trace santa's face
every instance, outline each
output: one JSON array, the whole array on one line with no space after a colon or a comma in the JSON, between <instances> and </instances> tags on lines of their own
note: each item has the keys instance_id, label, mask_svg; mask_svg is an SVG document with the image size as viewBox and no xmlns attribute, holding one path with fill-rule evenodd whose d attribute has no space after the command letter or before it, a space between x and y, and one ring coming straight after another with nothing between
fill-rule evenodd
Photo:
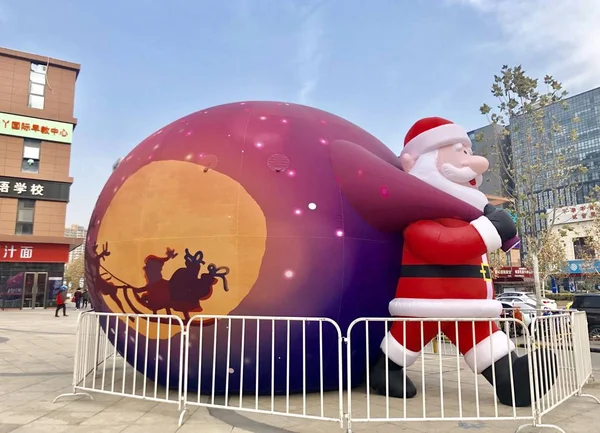
<instances>
[{"instance_id":1,"label":"santa's face","mask_svg":"<svg viewBox=\"0 0 600 433\"><path fill-rule=\"evenodd\" d=\"M462 144L454 144L421 155L414 159L409 155L405 155L402 161L403 168L410 174L439 189L481 210L488 204L487 196L478 190L482 182L482 176L489 166L488 159L473 155L470 147Z\"/></svg>"},{"instance_id":2,"label":"santa's face","mask_svg":"<svg viewBox=\"0 0 600 433\"><path fill-rule=\"evenodd\" d=\"M437 155L437 167L440 173L449 180L466 187L477 188L482 184L483 174L489 167L489 163L487 159L483 157L474 155L470 146L466 146L460 142L456 144L444 147L438 150Z\"/></svg>"}]
</instances>

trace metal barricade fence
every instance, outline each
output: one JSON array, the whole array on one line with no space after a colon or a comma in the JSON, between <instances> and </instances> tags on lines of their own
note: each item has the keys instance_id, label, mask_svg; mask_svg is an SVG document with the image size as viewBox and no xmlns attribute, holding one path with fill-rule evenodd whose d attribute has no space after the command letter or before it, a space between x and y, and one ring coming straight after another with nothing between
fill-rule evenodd
<instances>
[{"instance_id":1,"label":"metal barricade fence","mask_svg":"<svg viewBox=\"0 0 600 433\"><path fill-rule=\"evenodd\" d=\"M588 383L589 379L593 378L592 365L592 359L589 355L591 351L590 346L590 340L588 328L587 313L577 311L572 313L574 353L575 355L575 366L577 374L577 382L580 388L581 387Z\"/></svg>"},{"instance_id":2,"label":"metal barricade fence","mask_svg":"<svg viewBox=\"0 0 600 433\"><path fill-rule=\"evenodd\" d=\"M73 392L56 397L83 395L91 398L91 392L177 404L180 410L179 426L190 407L197 406L336 422L350 430L355 423L384 422L496 421L523 420L534 426L560 428L542 423L542 417L574 395L594 397L581 392L591 375L592 368L585 312L573 312L535 317L530 328L515 318L482 319L448 318L360 318L351 323L344 338L338 323L325 318L246 316L194 316L185 325L177 315L143 315L85 312L78 317L73 377ZM390 360L385 356L386 384L375 393L370 371L380 347L369 347L373 340L364 336L380 333L385 353L396 352L395 362L407 366L400 372L403 385L412 380L417 392L414 398L394 398L387 380L390 374L397 376L398 370L390 369ZM520 357L527 356L516 374L512 361L507 371L509 387L499 382L494 353L504 354L507 350ZM526 408L514 401L523 393L534 396L534 403ZM410 333L415 352L403 350L398 341L406 341ZM367 371L366 382L357 383L353 371ZM396 327L391 340L389 325ZM523 364L529 374L523 379ZM358 350L366 355L355 357ZM419 358L417 346L423 348ZM344 406L344 390L348 400Z\"/></svg>"},{"instance_id":3,"label":"metal barricade fence","mask_svg":"<svg viewBox=\"0 0 600 433\"><path fill-rule=\"evenodd\" d=\"M63 397L83 395L93 399L89 392L93 392L177 404L181 407L184 337L184 326L180 317L168 315L140 315L92 312L84 312L79 315L76 336L76 350L74 362L73 383L72 393L58 395L54 401ZM170 381L180 384L178 390L172 390Z\"/></svg>"},{"instance_id":4,"label":"metal barricade fence","mask_svg":"<svg viewBox=\"0 0 600 433\"><path fill-rule=\"evenodd\" d=\"M402 370L402 377L393 380L403 381L405 390L409 380L414 381L417 392L414 398L393 398L386 380L385 390L379 390L379 394L374 393L369 374L364 389L356 390L348 377L348 401L347 412L349 431L354 423L379 422L521 420L534 422L535 418L533 407L517 407L515 395L515 385L512 367L507 373L510 377L509 391L503 390L512 396L512 405L501 405L495 395L500 385L496 382L495 364L490 362L492 384L479 373L470 370L464 358L456 349L451 356L446 352L426 353L417 358L414 351L399 350L396 342L387 337L387 325L382 334L383 348L386 353L396 350L396 363L408 366ZM514 347L514 343L507 334L498 334L490 340L486 352L475 340L475 333L491 334L495 331L494 322L504 325L524 325L514 319L501 319L493 321L486 319L466 319L444 318L421 319L405 318L360 318L351 323L348 332L348 355L354 350L366 350L368 364L374 364L369 357L369 347L361 348L352 347L352 334L358 326L364 326L367 333L374 323L383 322L401 325L400 339L406 341L408 328L412 335L411 339L415 345L415 329L420 337L420 347L425 347L429 339L444 332L454 335L455 342L458 347L472 347L476 348L468 355L470 364L478 366L478 355L483 366L485 359L492 359L495 349ZM460 336L471 329L472 341L460 341ZM385 357L387 368L386 377L389 378L391 361ZM529 381L527 390L533 394L533 381ZM524 326L525 341L529 341L528 329ZM524 354L530 355L531 349L527 343ZM531 370L531 357L528 355L527 362ZM358 400L353 396L358 393L362 396ZM347 367L352 368L350 356Z\"/></svg>"},{"instance_id":5,"label":"metal barricade fence","mask_svg":"<svg viewBox=\"0 0 600 433\"><path fill-rule=\"evenodd\" d=\"M202 315L192 317L187 325L185 360L185 382L183 394L184 407L179 420L181 426L188 406L200 406L231 410L337 422L343 427L344 414L343 407L342 333L337 323L325 318L274 317ZM336 377L324 377L324 351L329 350L329 364L334 361ZM275 377L282 377L282 369L285 374L286 382L284 386L275 384ZM308 395L319 392L318 404L308 402ZM221 383L224 377L225 385L217 391L215 384L218 378ZM318 385L309 390L307 382L315 383L318 374ZM301 353L301 360L293 360L290 354ZM290 379L296 383L296 389L291 389ZM195 385L195 389L190 388L190 381ZM327 393L325 381L329 384Z\"/></svg>"}]
</instances>

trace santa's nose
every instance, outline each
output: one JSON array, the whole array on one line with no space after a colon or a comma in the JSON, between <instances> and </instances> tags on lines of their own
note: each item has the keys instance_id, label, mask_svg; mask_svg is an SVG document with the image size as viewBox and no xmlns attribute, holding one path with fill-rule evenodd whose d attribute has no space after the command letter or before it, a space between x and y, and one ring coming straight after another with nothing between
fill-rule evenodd
<instances>
[{"instance_id":1,"label":"santa's nose","mask_svg":"<svg viewBox=\"0 0 600 433\"><path fill-rule=\"evenodd\" d=\"M463 162L463 165L469 167L478 174L482 174L489 169L489 162L486 158L479 156L471 156L468 160Z\"/></svg>"}]
</instances>

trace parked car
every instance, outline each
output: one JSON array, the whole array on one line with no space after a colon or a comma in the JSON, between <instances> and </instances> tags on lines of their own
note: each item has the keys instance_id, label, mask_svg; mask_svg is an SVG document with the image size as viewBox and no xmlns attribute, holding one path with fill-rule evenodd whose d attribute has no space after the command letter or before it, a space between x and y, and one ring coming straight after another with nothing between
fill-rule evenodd
<instances>
[{"instance_id":1,"label":"parked car","mask_svg":"<svg viewBox=\"0 0 600 433\"><path fill-rule=\"evenodd\" d=\"M590 338L596 338L600 337L600 294L580 294L574 296L573 303L570 309L581 311L585 311L587 315L588 327Z\"/></svg>"},{"instance_id":2,"label":"parked car","mask_svg":"<svg viewBox=\"0 0 600 433\"><path fill-rule=\"evenodd\" d=\"M504 302L503 300L507 298L519 298L529 303L533 300L534 307L536 302L536 297L534 293L530 292L518 292L505 292L500 294L496 297L499 301ZM558 308L556 301L543 297L542 298L542 308L544 309L557 310Z\"/></svg>"}]
</instances>

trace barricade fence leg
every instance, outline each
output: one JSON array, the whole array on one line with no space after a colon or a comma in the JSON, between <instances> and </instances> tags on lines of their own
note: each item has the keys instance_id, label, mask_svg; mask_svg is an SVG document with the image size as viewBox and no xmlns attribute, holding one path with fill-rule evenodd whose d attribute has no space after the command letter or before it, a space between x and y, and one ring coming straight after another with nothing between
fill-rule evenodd
<instances>
[{"instance_id":1,"label":"barricade fence leg","mask_svg":"<svg viewBox=\"0 0 600 433\"><path fill-rule=\"evenodd\" d=\"M76 329L76 343L75 354L73 364L72 392L61 394L54 398L53 403L57 402L63 398L76 396L79 397L86 397L91 400L95 400L91 394L84 392L78 392L77 385L80 378L78 374L81 370L80 360L82 348L82 340L87 338L87 327L89 327L90 320L88 320L87 312L82 312L78 315Z\"/></svg>"}]
</instances>

